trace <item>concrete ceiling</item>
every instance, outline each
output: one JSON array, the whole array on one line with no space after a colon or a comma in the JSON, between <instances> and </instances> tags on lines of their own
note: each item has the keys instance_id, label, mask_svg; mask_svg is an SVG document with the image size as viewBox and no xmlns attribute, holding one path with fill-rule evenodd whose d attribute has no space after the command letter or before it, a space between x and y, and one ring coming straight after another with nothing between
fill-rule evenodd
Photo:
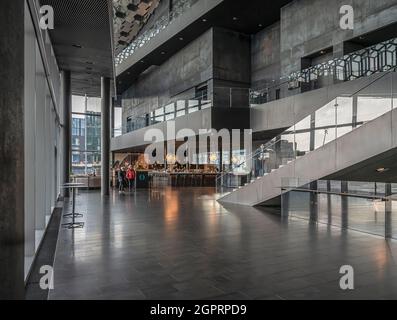
<instances>
[{"instance_id":1,"label":"concrete ceiling","mask_svg":"<svg viewBox=\"0 0 397 320\"><path fill-rule=\"evenodd\" d=\"M72 93L77 95L100 96L100 76L113 77L111 8L111 0L40 0L40 5L50 5L54 8L55 20L55 26L54 30L50 30L50 35L60 70L70 70L72 74Z\"/></svg>"}]
</instances>

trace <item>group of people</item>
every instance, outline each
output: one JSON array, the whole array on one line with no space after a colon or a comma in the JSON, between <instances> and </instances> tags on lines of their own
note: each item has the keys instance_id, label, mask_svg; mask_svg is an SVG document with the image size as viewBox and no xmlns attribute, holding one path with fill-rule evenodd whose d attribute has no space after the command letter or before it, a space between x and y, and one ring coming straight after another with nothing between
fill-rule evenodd
<instances>
[{"instance_id":1,"label":"group of people","mask_svg":"<svg viewBox=\"0 0 397 320\"><path fill-rule=\"evenodd\" d=\"M134 188L135 176L136 176L135 171L132 165L129 165L126 171L125 167L121 167L117 173L118 180L119 184L119 192L123 194L126 184L128 187L130 193Z\"/></svg>"}]
</instances>

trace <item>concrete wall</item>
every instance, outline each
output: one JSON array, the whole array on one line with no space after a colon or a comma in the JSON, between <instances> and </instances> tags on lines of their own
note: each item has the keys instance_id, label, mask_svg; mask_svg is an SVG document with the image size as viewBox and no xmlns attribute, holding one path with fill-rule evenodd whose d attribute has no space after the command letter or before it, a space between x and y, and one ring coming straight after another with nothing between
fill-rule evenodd
<instances>
[{"instance_id":1,"label":"concrete wall","mask_svg":"<svg viewBox=\"0 0 397 320\"><path fill-rule=\"evenodd\" d=\"M335 0L331 1L327 0L297 0L282 8L281 13L281 42L280 46L281 64L281 73L287 75L294 71L300 70L300 66L301 58L329 47L333 46L334 57L338 57L343 55L343 42L374 30L378 29L396 21L397 11L397 0ZM352 5L354 9L355 21L354 30L342 30L339 25L340 17L339 10L342 5Z\"/></svg>"},{"instance_id":2,"label":"concrete wall","mask_svg":"<svg viewBox=\"0 0 397 320\"><path fill-rule=\"evenodd\" d=\"M213 28L203 34L174 55L160 66L152 66L141 75L122 96L123 116L123 125L125 126L127 117L143 115L165 105L171 101L182 99L194 98L196 86L207 83L209 99L213 99L214 106L221 107L230 107L229 87L237 87L233 94L233 105L237 108L245 108L249 107L247 91L250 86L251 49L249 36L219 28ZM247 88L242 91L238 88Z\"/></svg>"},{"instance_id":3,"label":"concrete wall","mask_svg":"<svg viewBox=\"0 0 397 320\"><path fill-rule=\"evenodd\" d=\"M142 115L166 104L173 98L177 98L181 99L193 97L195 92L194 87L211 79L213 74L212 69L213 50L212 49L212 40L213 34L212 29L208 31L181 50L160 66L153 66L141 75L122 96L123 116L123 125L125 125L127 116Z\"/></svg>"},{"instance_id":4,"label":"concrete wall","mask_svg":"<svg viewBox=\"0 0 397 320\"><path fill-rule=\"evenodd\" d=\"M250 37L246 35L229 30L218 28L214 28L213 35L213 81L212 85L213 93L212 97L214 107L219 108L249 108L249 103L248 95L251 79L250 75L251 63L251 54Z\"/></svg>"},{"instance_id":5,"label":"concrete wall","mask_svg":"<svg viewBox=\"0 0 397 320\"><path fill-rule=\"evenodd\" d=\"M253 90L277 84L272 80L279 79L281 75L280 46L280 22L277 23L263 30L252 36L252 44L251 51L252 49L251 68L251 81Z\"/></svg>"},{"instance_id":6,"label":"concrete wall","mask_svg":"<svg viewBox=\"0 0 397 320\"><path fill-rule=\"evenodd\" d=\"M302 58L306 57L325 49L331 48L330 52L321 57L314 58L311 64L316 64L360 49L362 47L352 48L352 44L347 41L396 22L397 18L397 0L336 0L332 1L324 0L295 0L281 9L280 22L273 25L252 36L252 63L251 76L252 88L260 90L269 87L273 87L286 81L284 77L307 66L302 63ZM339 25L341 16L339 10L342 5L353 5L355 17L354 30L342 30ZM300 90L289 91L287 85L285 84L280 87L280 96L285 97L295 94ZM271 100L275 99L275 87L269 92Z\"/></svg>"},{"instance_id":7,"label":"concrete wall","mask_svg":"<svg viewBox=\"0 0 397 320\"><path fill-rule=\"evenodd\" d=\"M246 35L229 30L218 28L214 28L213 35L213 75L214 79L230 86L238 86L249 87L251 81L250 76L250 68L251 63L250 60L251 54L250 41L250 37Z\"/></svg>"}]
</instances>

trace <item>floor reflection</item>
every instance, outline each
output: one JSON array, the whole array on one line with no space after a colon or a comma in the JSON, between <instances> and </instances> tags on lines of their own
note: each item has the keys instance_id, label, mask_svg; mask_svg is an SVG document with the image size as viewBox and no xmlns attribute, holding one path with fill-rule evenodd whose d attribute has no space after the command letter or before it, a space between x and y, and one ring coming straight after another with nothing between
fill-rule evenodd
<instances>
[{"instance_id":1,"label":"floor reflection","mask_svg":"<svg viewBox=\"0 0 397 320\"><path fill-rule=\"evenodd\" d=\"M85 212L86 227L80 231L61 230L59 237L55 263L55 289L50 292L50 299L290 299L314 299L397 298L397 271L393 258L397 247L395 243L373 236L330 226L329 222L353 226L359 223L365 226L381 223L380 217L383 207L369 209L368 204L353 199L343 200L330 195L295 199L289 198L293 215L284 220L278 208L253 208L231 205L222 207L216 200L213 190L204 188L176 189L167 188L151 191L139 190L134 194L113 194L108 198L102 198L98 191L79 194L78 210ZM347 264L355 267L357 289L351 292L341 291L339 287L339 267ZM310 216L325 223L310 223Z\"/></svg>"}]
</instances>

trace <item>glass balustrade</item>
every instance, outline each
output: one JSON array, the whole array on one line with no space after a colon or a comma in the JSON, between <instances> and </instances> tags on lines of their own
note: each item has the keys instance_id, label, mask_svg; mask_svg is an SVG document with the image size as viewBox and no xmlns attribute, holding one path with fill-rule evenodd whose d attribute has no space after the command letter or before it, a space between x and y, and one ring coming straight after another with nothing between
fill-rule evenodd
<instances>
[{"instance_id":1,"label":"glass balustrade","mask_svg":"<svg viewBox=\"0 0 397 320\"><path fill-rule=\"evenodd\" d=\"M263 144L242 162L235 165L221 175L217 181L218 193L227 193L238 187L242 187L245 183L249 183L274 171L318 149L323 147L341 137L390 111L397 106L397 77L394 70L390 70L379 78L373 81L351 96L340 96L332 100L324 106L313 113L298 121L291 127L268 142ZM236 174L236 168L246 167L245 177L239 185L229 183Z\"/></svg>"},{"instance_id":2,"label":"glass balustrade","mask_svg":"<svg viewBox=\"0 0 397 320\"><path fill-rule=\"evenodd\" d=\"M141 115L133 116L128 117L126 122L123 126L115 128L113 133L115 137L144 128L157 124L165 122L174 120L180 117L189 115L196 112L207 109L212 107L212 100L204 99L200 98L195 98L184 100L178 100L174 102L169 103L163 107L158 108L149 113Z\"/></svg>"},{"instance_id":3,"label":"glass balustrade","mask_svg":"<svg viewBox=\"0 0 397 320\"><path fill-rule=\"evenodd\" d=\"M281 199L281 213L283 218L300 218L313 222L372 234L388 238L397 238L397 184L393 183L375 182L320 180L316 181L300 178L283 178L281 185L282 194Z\"/></svg>"}]
</instances>

